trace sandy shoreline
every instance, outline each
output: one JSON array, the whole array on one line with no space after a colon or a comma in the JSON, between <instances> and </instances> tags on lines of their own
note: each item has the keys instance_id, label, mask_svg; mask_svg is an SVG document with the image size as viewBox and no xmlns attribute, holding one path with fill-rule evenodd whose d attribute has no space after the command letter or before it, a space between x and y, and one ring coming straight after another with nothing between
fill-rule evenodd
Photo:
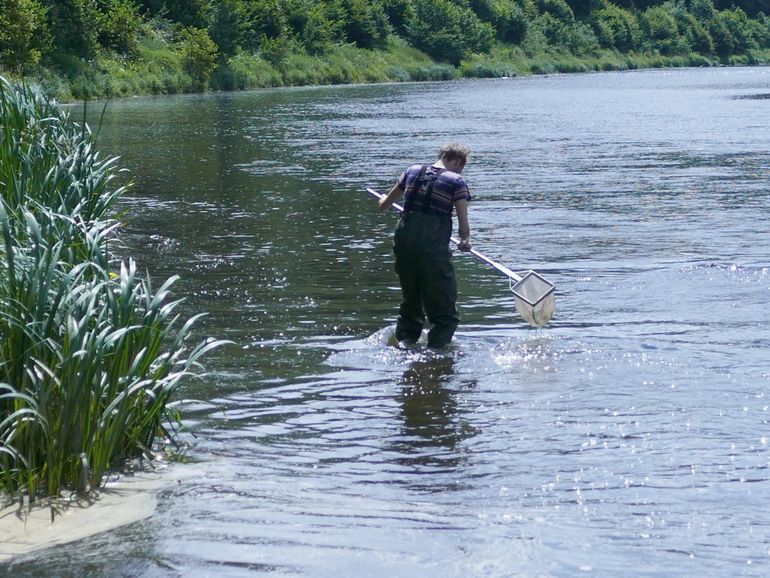
<instances>
[{"instance_id":1,"label":"sandy shoreline","mask_svg":"<svg viewBox=\"0 0 770 578\"><path fill-rule=\"evenodd\" d=\"M0 510L0 562L24 554L56 545L74 541L147 518L154 512L156 505L156 494L159 489L174 483L170 467L164 467L128 476L121 476L90 495L70 500L60 499L55 501L41 500L29 508L20 508L17 503ZM52 524L50 507L53 502L58 509Z\"/></svg>"}]
</instances>

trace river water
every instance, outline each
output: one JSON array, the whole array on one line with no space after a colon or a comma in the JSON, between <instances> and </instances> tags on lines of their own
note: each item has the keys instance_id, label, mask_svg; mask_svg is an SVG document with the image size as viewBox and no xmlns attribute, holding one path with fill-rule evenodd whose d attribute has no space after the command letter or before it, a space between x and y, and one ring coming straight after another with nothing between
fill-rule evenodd
<instances>
[{"instance_id":1,"label":"river water","mask_svg":"<svg viewBox=\"0 0 770 578\"><path fill-rule=\"evenodd\" d=\"M126 249L158 280L180 274L176 289L188 314L209 311L198 332L234 341L207 359L210 378L186 385L183 415L189 474L161 493L157 514L137 524L16 561L4 568L16 576L230 576L397 577L621 576L764 576L770 574L770 395L770 230L770 69L760 67L627 72L436 83L310 88L124 100L109 103L98 143L105 153L121 155L137 185L123 201ZM461 140L474 150L465 172L473 195L470 216L475 248L516 270L535 269L557 285L557 314L546 329L532 329L516 315L506 280L472 257L455 253L462 324L448 353L403 352L387 345L400 299L389 241L397 215L378 213L364 188L386 189L410 162L429 161L447 140Z\"/></svg>"}]
</instances>

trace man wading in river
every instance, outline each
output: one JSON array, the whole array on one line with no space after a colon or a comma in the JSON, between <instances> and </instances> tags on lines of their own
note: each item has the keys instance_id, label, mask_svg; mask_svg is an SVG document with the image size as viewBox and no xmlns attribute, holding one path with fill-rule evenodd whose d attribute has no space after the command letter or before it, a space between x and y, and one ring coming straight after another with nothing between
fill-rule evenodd
<instances>
[{"instance_id":1,"label":"man wading in river","mask_svg":"<svg viewBox=\"0 0 770 578\"><path fill-rule=\"evenodd\" d=\"M437 161L431 165L412 165L402 173L398 181L379 203L379 210L384 211L405 194L404 209L394 235L395 268L399 278L403 298L396 328L396 337L401 347L413 347L420 337L426 314L431 327L428 333L428 347L439 348L449 344L459 322L456 306L457 290L449 243L452 230L452 213L454 208L458 218L460 242L457 247L462 251L471 250L467 205L471 198L467 185L460 175L470 153L469 147L450 142L442 147Z\"/></svg>"}]
</instances>

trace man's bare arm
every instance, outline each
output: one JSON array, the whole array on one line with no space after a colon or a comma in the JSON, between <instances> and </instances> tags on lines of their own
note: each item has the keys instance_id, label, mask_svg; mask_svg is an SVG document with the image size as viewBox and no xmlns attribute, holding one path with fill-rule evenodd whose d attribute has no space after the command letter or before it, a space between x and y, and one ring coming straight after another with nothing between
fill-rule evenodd
<instances>
[{"instance_id":1,"label":"man's bare arm","mask_svg":"<svg viewBox=\"0 0 770 578\"><path fill-rule=\"evenodd\" d=\"M464 199L456 201L455 208L458 220L458 229L460 240L458 247L461 251L469 251L471 247L469 238L470 236L470 229L468 217L468 202Z\"/></svg>"},{"instance_id":2,"label":"man's bare arm","mask_svg":"<svg viewBox=\"0 0 770 578\"><path fill-rule=\"evenodd\" d=\"M404 190L400 188L398 184L395 184L389 191L385 197L381 198L378 205L380 211L384 211L389 208L392 204L402 196L404 192Z\"/></svg>"}]
</instances>

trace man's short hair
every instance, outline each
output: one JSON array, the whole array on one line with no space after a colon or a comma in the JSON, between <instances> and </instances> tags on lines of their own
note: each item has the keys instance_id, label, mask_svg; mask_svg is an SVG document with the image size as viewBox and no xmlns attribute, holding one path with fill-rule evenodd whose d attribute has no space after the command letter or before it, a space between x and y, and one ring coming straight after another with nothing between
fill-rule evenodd
<instances>
[{"instance_id":1,"label":"man's short hair","mask_svg":"<svg viewBox=\"0 0 770 578\"><path fill-rule=\"evenodd\" d=\"M459 143L447 143L440 149L438 158L448 161L460 160L464 163L467 162L467 159L471 152L470 148Z\"/></svg>"}]
</instances>

